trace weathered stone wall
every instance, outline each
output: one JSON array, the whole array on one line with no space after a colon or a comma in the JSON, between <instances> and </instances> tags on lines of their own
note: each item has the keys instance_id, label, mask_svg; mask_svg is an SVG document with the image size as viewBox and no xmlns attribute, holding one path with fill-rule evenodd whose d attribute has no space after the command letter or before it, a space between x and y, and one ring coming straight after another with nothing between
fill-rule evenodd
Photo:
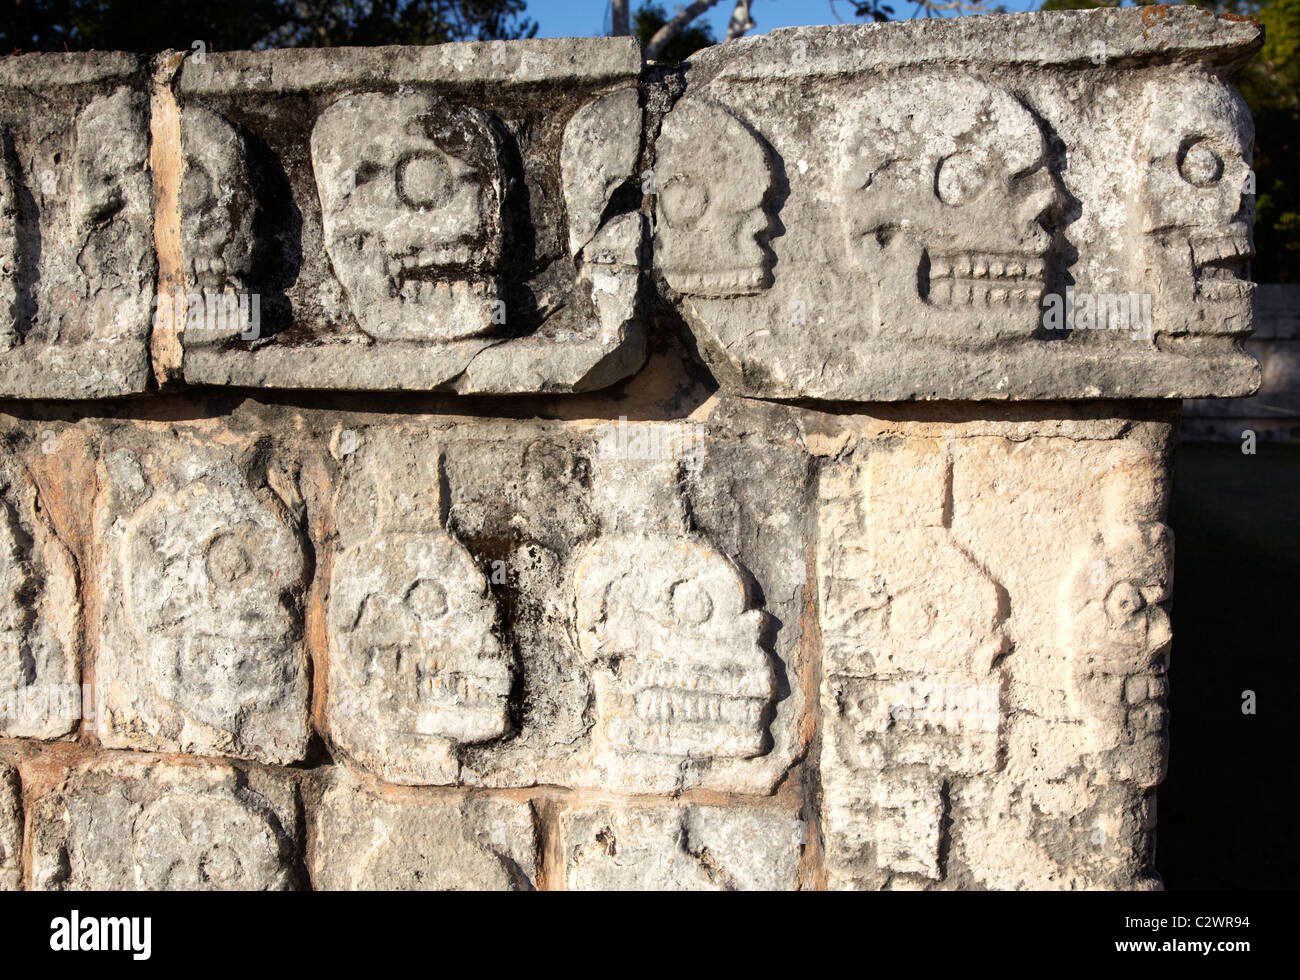
<instances>
[{"instance_id":1,"label":"weathered stone wall","mask_svg":"<svg viewBox=\"0 0 1300 980\"><path fill-rule=\"evenodd\" d=\"M1165 769L1173 541L1164 521L1180 398L1249 394L1259 371L1239 342L1251 330L1249 117L1226 79L1259 42L1254 24L1165 8L779 32L710 51L682 72L644 69L630 39L180 56L34 56L0 60L9 349L0 353L3 647L0 651L0 888L1140 888L1157 886L1155 791ZM1123 324L1094 318L1117 295Z\"/></svg>"}]
</instances>

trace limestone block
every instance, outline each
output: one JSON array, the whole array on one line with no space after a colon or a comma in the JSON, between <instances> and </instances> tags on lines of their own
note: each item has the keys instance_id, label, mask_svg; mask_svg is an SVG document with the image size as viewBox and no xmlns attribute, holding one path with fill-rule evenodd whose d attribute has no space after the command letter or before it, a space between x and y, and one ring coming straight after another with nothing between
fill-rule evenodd
<instances>
[{"instance_id":1,"label":"limestone block","mask_svg":"<svg viewBox=\"0 0 1300 980\"><path fill-rule=\"evenodd\" d=\"M1259 369L1237 343L1251 329L1253 192L1247 193L1253 126L1243 100L1228 84L1233 71L1261 43L1259 26L1189 8L1019 14L1013 30L998 17L791 29L699 52L686 72L686 91L665 116L655 150L655 265L664 289L693 328L703 355L724 387L750 396L848 401L1230 396L1253 392Z\"/></svg>"},{"instance_id":2,"label":"limestone block","mask_svg":"<svg viewBox=\"0 0 1300 980\"><path fill-rule=\"evenodd\" d=\"M726 890L794 890L798 885L799 862L805 840L805 825L795 814L779 809L735 805L717 806L698 805L624 808L600 805L568 810L560 820L566 888L570 890Z\"/></svg>"},{"instance_id":3,"label":"limestone block","mask_svg":"<svg viewBox=\"0 0 1300 980\"><path fill-rule=\"evenodd\" d=\"M32 886L44 890L283 890L297 885L295 865L300 836L293 785L280 775L240 770L228 764L179 765L160 762L113 759L79 766L33 805Z\"/></svg>"},{"instance_id":4,"label":"limestone block","mask_svg":"<svg viewBox=\"0 0 1300 980\"><path fill-rule=\"evenodd\" d=\"M636 170L641 141L641 109L636 88L626 88L593 100L578 110L567 123L562 146L561 166L567 213L569 217L569 249L576 255L591 242L613 197Z\"/></svg>"},{"instance_id":5,"label":"limestone block","mask_svg":"<svg viewBox=\"0 0 1300 980\"><path fill-rule=\"evenodd\" d=\"M769 792L800 752L802 701L799 621L805 572L801 541L804 514L799 503L809 486L806 460L780 449L718 438L697 467L678 460L605 456L599 431L596 444L530 446L521 492L531 495L526 518L503 514L527 540L541 526L550 539L555 530L544 509L565 494L545 491L551 478L581 498L581 509L566 542L534 538L503 561L509 583L532 592L523 605L541 614L520 633L524 694L518 734L503 743L466 754L465 781L494 786L539 782L636 792L671 792L695 786L743 792ZM453 511L467 525L486 503L453 503ZM453 488L485 485L467 476L451 482ZM526 635L546 640L538 647L523 644Z\"/></svg>"},{"instance_id":6,"label":"limestone block","mask_svg":"<svg viewBox=\"0 0 1300 980\"><path fill-rule=\"evenodd\" d=\"M1168 494L1166 462L1170 425L1113 438L1034 438L1014 442L994 434L862 444L822 473L822 529L818 550L824 648L822 770L827 878L834 887L1147 887L1154 879L1150 864L1151 788L1164 776L1171 547L1163 516Z\"/></svg>"},{"instance_id":7,"label":"limestone block","mask_svg":"<svg viewBox=\"0 0 1300 980\"><path fill-rule=\"evenodd\" d=\"M20 788L17 771L0 762L0 891L20 890L22 883L21 855L23 840L23 825Z\"/></svg>"},{"instance_id":8,"label":"limestone block","mask_svg":"<svg viewBox=\"0 0 1300 980\"><path fill-rule=\"evenodd\" d=\"M637 308L643 218L637 173L642 115L635 83L641 66L634 41L619 39L459 44L434 53L415 48L220 53L185 63L178 80L183 176L180 226L211 228L182 244L188 290L198 292L203 317L186 312L179 372L189 383L370 390L432 390L467 393L582 391L604 387L636 370L645 356L645 339Z\"/></svg>"},{"instance_id":9,"label":"limestone block","mask_svg":"<svg viewBox=\"0 0 1300 980\"><path fill-rule=\"evenodd\" d=\"M250 175L250 150L246 137L221 115L199 104L187 105L180 116L181 161L179 190L182 293L167 296L160 312L160 323L169 324L192 345L226 342L252 333L260 324L260 297L254 301L250 284L266 246L254 233L264 227L265 215L259 210Z\"/></svg>"},{"instance_id":10,"label":"limestone block","mask_svg":"<svg viewBox=\"0 0 1300 980\"><path fill-rule=\"evenodd\" d=\"M526 802L478 796L430 796L407 791L398 799L389 799L342 775L329 779L310 811L310 871L313 887L318 890L534 890L537 876L537 845L532 807Z\"/></svg>"},{"instance_id":11,"label":"limestone block","mask_svg":"<svg viewBox=\"0 0 1300 980\"><path fill-rule=\"evenodd\" d=\"M309 735L307 658L302 645L302 597L308 573L299 503L266 443L220 444L203 432L155 432L123 426L105 434L100 448L99 485L93 511L97 580L102 591L96 675L101 701L100 739L106 746L227 755L277 764L302 759Z\"/></svg>"},{"instance_id":12,"label":"limestone block","mask_svg":"<svg viewBox=\"0 0 1300 980\"><path fill-rule=\"evenodd\" d=\"M799 613L774 599L785 594L743 563L747 555L727 556L703 519L728 493L710 479L694 480L690 465L601 455L595 461L592 492L603 515L603 533L581 551L573 573L575 623L580 651L591 673L595 721L590 756L577 764L574 781L579 785L665 791L696 782L743 791L767 791L797 736L786 727L797 715L792 650L774 637L776 624L791 625ZM803 578L797 543L781 537L799 526L792 514L761 516L754 514L771 532L766 573L775 570L770 560L780 554L784 581ZM698 470L733 487L758 461L713 450ZM787 483L786 505L798 494L801 473L772 466L771 476ZM764 549L746 548L756 560ZM681 782L693 770L701 774Z\"/></svg>"},{"instance_id":13,"label":"limestone block","mask_svg":"<svg viewBox=\"0 0 1300 980\"><path fill-rule=\"evenodd\" d=\"M325 682L325 730L341 761L395 783L513 788L541 784L596 787L633 793L672 792L691 787L769 793L799 754L804 741L801 644L809 465L801 452L718 433L695 463L618 453L617 428L512 422L429 427L376 425L338 431L332 441L329 542L318 551L330 564L325 620L329 655L316 676ZM669 430L680 437L680 426L656 422L646 430Z\"/></svg>"},{"instance_id":14,"label":"limestone block","mask_svg":"<svg viewBox=\"0 0 1300 980\"><path fill-rule=\"evenodd\" d=\"M575 576L578 627L583 654L595 664L599 752L635 756L750 758L763 752L765 717L776 691L768 656L761 646L762 615L749 606L741 574L724 557L701 543L645 536L609 536L601 539L582 559Z\"/></svg>"},{"instance_id":15,"label":"limestone block","mask_svg":"<svg viewBox=\"0 0 1300 980\"><path fill-rule=\"evenodd\" d=\"M81 719L80 663L82 612L75 561L56 533L39 501L37 490L17 456L0 459L0 735L52 739L74 731Z\"/></svg>"},{"instance_id":16,"label":"limestone block","mask_svg":"<svg viewBox=\"0 0 1300 980\"><path fill-rule=\"evenodd\" d=\"M153 195L150 165L148 78L143 59L118 53L9 56L0 71L0 275L0 396L24 398L101 398L143 392L149 383L148 339L152 320L156 269L152 244Z\"/></svg>"},{"instance_id":17,"label":"limestone block","mask_svg":"<svg viewBox=\"0 0 1300 980\"><path fill-rule=\"evenodd\" d=\"M426 435L372 430L358 448L344 457L336 510L341 552L333 563L328 616L330 641L328 715L333 741L345 752L389 781L401 783L450 783L458 778L457 747L501 738L510 731L515 656L501 641L498 609L486 577L472 554L443 527L441 455Z\"/></svg>"}]
</instances>

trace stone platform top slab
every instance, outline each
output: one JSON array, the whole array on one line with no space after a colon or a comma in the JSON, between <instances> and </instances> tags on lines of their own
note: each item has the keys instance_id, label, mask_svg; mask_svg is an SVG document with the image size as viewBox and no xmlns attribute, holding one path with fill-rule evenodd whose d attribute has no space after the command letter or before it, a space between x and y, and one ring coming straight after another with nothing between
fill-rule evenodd
<instances>
[{"instance_id":1,"label":"stone platform top slab","mask_svg":"<svg viewBox=\"0 0 1300 980\"><path fill-rule=\"evenodd\" d=\"M837 400L979 399L1228 396L1255 391L1259 369L1238 344L1251 328L1254 189L1250 161L1254 124L1228 77L1261 42L1259 26L1190 9L1145 8L786 30L705 51L686 70L686 93L666 115L656 145L656 271L696 335L702 354L725 388L756 397Z\"/></svg>"},{"instance_id":2,"label":"stone platform top slab","mask_svg":"<svg viewBox=\"0 0 1300 980\"><path fill-rule=\"evenodd\" d=\"M1254 123L1231 78L1263 41L1257 23L1185 7L1144 7L789 29L708 48L679 70L643 66L633 38L529 40L400 47L163 53L152 61L120 53L0 58L0 263L9 273L0 285L0 397L101 398L185 385L506 395L584 393L608 388L640 371L655 340L647 312L671 307L694 335L699 355L723 390L750 397L831 402L1237 397L1257 391L1261 370L1242 345L1253 325Z\"/></svg>"}]
</instances>

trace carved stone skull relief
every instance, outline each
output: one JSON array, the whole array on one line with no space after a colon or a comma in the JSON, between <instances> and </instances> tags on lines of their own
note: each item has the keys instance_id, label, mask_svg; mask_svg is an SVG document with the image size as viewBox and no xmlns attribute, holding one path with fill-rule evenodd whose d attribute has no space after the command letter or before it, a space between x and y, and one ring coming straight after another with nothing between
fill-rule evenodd
<instances>
[{"instance_id":1,"label":"carved stone skull relief","mask_svg":"<svg viewBox=\"0 0 1300 980\"><path fill-rule=\"evenodd\" d=\"M48 523L47 513L22 466L0 463L0 736L50 738L65 734L80 721L79 642L81 615L73 560Z\"/></svg>"},{"instance_id":2,"label":"carved stone skull relief","mask_svg":"<svg viewBox=\"0 0 1300 980\"><path fill-rule=\"evenodd\" d=\"M256 495L232 466L214 465L174 493L157 493L129 519L120 560L124 563L125 607L155 694L191 720L224 732L236 732L262 711L274 713L286 698L292 700L305 686L304 668L296 643L300 612L292 595L301 587L305 566L301 542L277 504Z\"/></svg>"},{"instance_id":3,"label":"carved stone skull relief","mask_svg":"<svg viewBox=\"0 0 1300 980\"><path fill-rule=\"evenodd\" d=\"M178 789L152 802L135 818L132 839L136 887L152 890L255 890L284 888L289 884L286 871L293 847L269 807L259 804L254 794L245 792L242 799L198 794Z\"/></svg>"},{"instance_id":4,"label":"carved stone skull relief","mask_svg":"<svg viewBox=\"0 0 1300 980\"><path fill-rule=\"evenodd\" d=\"M751 758L764 752L769 712L776 690L768 655L760 644L762 613L747 608L745 585L738 571L720 553L689 539L620 536L600 539L581 560L576 576L577 622L582 653L593 665L600 740L608 751L685 758Z\"/></svg>"},{"instance_id":5,"label":"carved stone skull relief","mask_svg":"<svg viewBox=\"0 0 1300 980\"><path fill-rule=\"evenodd\" d=\"M496 610L485 578L465 548L443 531L420 534L387 534L363 540L348 550L336 565L330 613L337 683L347 689L339 696L356 699L351 710L363 712L383 733L378 737L388 755L409 757L431 738L466 744L492 739L507 732L509 698L513 677L510 657L496 634Z\"/></svg>"},{"instance_id":6,"label":"carved stone skull relief","mask_svg":"<svg viewBox=\"0 0 1300 980\"><path fill-rule=\"evenodd\" d=\"M1087 725L1089 751L1106 751L1164 736L1168 660L1172 638L1169 616L1163 605L1170 598L1172 582L1172 533L1163 523L1147 522L1131 527L1092 556L1081 561L1069 585L1067 642L1071 663L1071 698ZM1144 785L1159 782L1160 772L1134 774ZM1159 751L1134 757L1159 762L1165 755Z\"/></svg>"},{"instance_id":7,"label":"carved stone skull relief","mask_svg":"<svg viewBox=\"0 0 1300 980\"><path fill-rule=\"evenodd\" d=\"M394 94L372 93L341 98L320 115L311 137L312 161L321 202L326 248L362 331L379 341L445 341L484 334L492 329L499 292L497 273L502 251L502 206L504 187L498 141L488 116L478 109L451 105L431 96L407 91Z\"/></svg>"},{"instance_id":8,"label":"carved stone skull relief","mask_svg":"<svg viewBox=\"0 0 1300 980\"><path fill-rule=\"evenodd\" d=\"M848 108L842 122L842 221L851 264L867 271L877 285L881 315L889 326L902 328L921 312L944 333L971 332L973 326L984 324L983 335L1008 331L1026 336L1036 329L1053 239L1050 224L1063 195L1049 165L1048 147L1035 115L1011 93L971 78L947 80L944 99L934 99L924 83L908 80L885 85Z\"/></svg>"},{"instance_id":9,"label":"carved stone skull relief","mask_svg":"<svg viewBox=\"0 0 1300 980\"><path fill-rule=\"evenodd\" d=\"M1201 76L1153 81L1148 91L1139 162L1144 165L1145 176L1138 202L1145 241L1141 254L1152 292L1166 299L1152 313L1160 318L1171 303L1191 306L1193 321L1204 321L1206 332L1244 333L1250 329L1253 286L1248 280L1249 261L1253 256L1254 192L1248 190L1255 127L1243 98L1225 82Z\"/></svg>"},{"instance_id":10,"label":"carved stone skull relief","mask_svg":"<svg viewBox=\"0 0 1300 980\"><path fill-rule=\"evenodd\" d=\"M656 257L667 284L680 293L707 298L754 294L771 285L772 255L765 242L771 230L770 199L774 183L769 152L747 125L722 108L697 99L679 102L665 118L657 148L655 175L657 195Z\"/></svg>"},{"instance_id":11,"label":"carved stone skull relief","mask_svg":"<svg viewBox=\"0 0 1300 980\"><path fill-rule=\"evenodd\" d=\"M140 290L153 276L153 258L140 258L141 217L151 213L153 188L149 169L148 106L143 94L121 87L112 94L96 97L78 116L71 163L72 183L72 232L75 243L76 282L72 285L81 307L62 332L62 339L80 341L92 338L127 338L139 332L137 304Z\"/></svg>"},{"instance_id":12,"label":"carved stone skull relief","mask_svg":"<svg viewBox=\"0 0 1300 980\"><path fill-rule=\"evenodd\" d=\"M185 273L189 289L243 291L252 265L255 203L249 181L247 150L242 136L225 118L205 107L193 104L184 106L181 121L184 155L180 193L182 221L182 244L185 251Z\"/></svg>"}]
</instances>

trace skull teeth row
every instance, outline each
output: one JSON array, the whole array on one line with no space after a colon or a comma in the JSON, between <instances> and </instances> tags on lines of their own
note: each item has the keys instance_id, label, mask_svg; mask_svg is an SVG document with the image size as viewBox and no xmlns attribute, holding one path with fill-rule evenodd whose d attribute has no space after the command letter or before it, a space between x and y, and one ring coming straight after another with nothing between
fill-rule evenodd
<instances>
[{"instance_id":1,"label":"skull teeth row","mask_svg":"<svg viewBox=\"0 0 1300 980\"><path fill-rule=\"evenodd\" d=\"M1152 700L1129 708L1126 714L1128 728L1139 735L1159 733L1165 729L1167 718L1167 710L1162 701Z\"/></svg>"},{"instance_id":2,"label":"skull teeth row","mask_svg":"<svg viewBox=\"0 0 1300 980\"><path fill-rule=\"evenodd\" d=\"M1221 262L1232 264L1243 263L1254 257L1255 253L1245 237L1225 237L1211 240L1193 240L1191 244L1195 261L1198 267Z\"/></svg>"},{"instance_id":3,"label":"skull teeth row","mask_svg":"<svg viewBox=\"0 0 1300 980\"><path fill-rule=\"evenodd\" d=\"M495 300L498 295L495 282L486 280L429 281L418 279L407 279L400 282L390 278L390 292L404 303L419 305L428 302L448 302L454 300L464 300L485 301L490 298Z\"/></svg>"},{"instance_id":4,"label":"skull teeth row","mask_svg":"<svg viewBox=\"0 0 1300 980\"><path fill-rule=\"evenodd\" d=\"M756 727L743 729L719 726L701 738L690 731L635 728L618 734L621 742L634 752L652 755L675 756L689 755L700 757L753 757L761 751L761 731Z\"/></svg>"},{"instance_id":5,"label":"skull teeth row","mask_svg":"<svg viewBox=\"0 0 1300 980\"><path fill-rule=\"evenodd\" d=\"M417 273L432 272L441 266L468 265L474 262L477 257L471 249L464 247L449 249L425 249L401 255L384 255L384 273L392 279Z\"/></svg>"},{"instance_id":6,"label":"skull teeth row","mask_svg":"<svg viewBox=\"0 0 1300 980\"><path fill-rule=\"evenodd\" d=\"M1041 285L1013 287L961 281L943 281L937 282L931 281L930 303L942 306L1009 306L1029 303L1036 304L1043 293Z\"/></svg>"},{"instance_id":7,"label":"skull teeth row","mask_svg":"<svg viewBox=\"0 0 1300 980\"><path fill-rule=\"evenodd\" d=\"M740 268L735 270L704 273L678 269L671 270L673 285L680 292L723 295L729 293L747 293L762 288L767 280L767 274L764 270Z\"/></svg>"},{"instance_id":8,"label":"skull teeth row","mask_svg":"<svg viewBox=\"0 0 1300 980\"><path fill-rule=\"evenodd\" d=\"M671 723L676 721L697 722L710 722L739 726L747 730L760 725L766 700L754 698L738 698L715 695L699 694L652 688L640 692L636 699L638 716L644 721L654 723Z\"/></svg>"},{"instance_id":9,"label":"skull teeth row","mask_svg":"<svg viewBox=\"0 0 1300 980\"><path fill-rule=\"evenodd\" d=\"M204 280L211 280L220 281L224 279L228 270L227 264L224 258L217 256L209 259L196 257L191 260L189 266L191 279L195 281Z\"/></svg>"},{"instance_id":10,"label":"skull teeth row","mask_svg":"<svg viewBox=\"0 0 1300 980\"><path fill-rule=\"evenodd\" d=\"M670 662L635 664L628 682L635 689L660 689L672 691L697 692L702 688L707 693L730 697L747 697L768 698L771 693L770 677L766 671L725 672L716 670L695 670Z\"/></svg>"},{"instance_id":11,"label":"skull teeth row","mask_svg":"<svg viewBox=\"0 0 1300 980\"><path fill-rule=\"evenodd\" d=\"M496 702L508 696L509 682L494 678L476 677L472 675L431 673L427 674L419 672L416 681L416 691L418 699L453 697L465 702Z\"/></svg>"},{"instance_id":12,"label":"skull teeth row","mask_svg":"<svg viewBox=\"0 0 1300 980\"><path fill-rule=\"evenodd\" d=\"M1246 280L1233 277L1228 278L1216 277L1199 279L1196 286L1197 292L1201 298L1213 301L1218 301L1240 299L1249 297L1254 288L1254 284Z\"/></svg>"},{"instance_id":13,"label":"skull teeth row","mask_svg":"<svg viewBox=\"0 0 1300 980\"><path fill-rule=\"evenodd\" d=\"M1042 258L1012 258L963 254L948 256L931 256L930 275L931 280L948 278L963 279L988 279L1016 281L1042 279L1045 264Z\"/></svg>"}]
</instances>

